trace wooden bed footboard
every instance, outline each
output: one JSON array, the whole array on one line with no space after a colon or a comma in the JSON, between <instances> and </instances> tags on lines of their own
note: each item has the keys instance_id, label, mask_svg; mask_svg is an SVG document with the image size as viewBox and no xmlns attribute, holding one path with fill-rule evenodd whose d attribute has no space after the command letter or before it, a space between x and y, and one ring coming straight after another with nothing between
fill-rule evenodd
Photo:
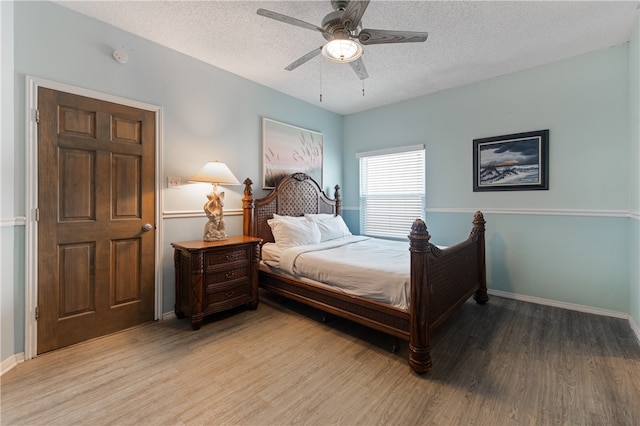
<instances>
[{"instance_id":1,"label":"wooden bed footboard","mask_svg":"<svg viewBox=\"0 0 640 426\"><path fill-rule=\"evenodd\" d=\"M270 271L260 270L259 283L262 288L333 314L409 341L409 365L418 374L426 373L432 367L430 341L430 334L472 296L481 305L488 301L485 271L485 219L479 210L474 216L472 232L465 241L445 249L440 249L429 242L430 238L426 225L421 219L416 219L409 234L411 263L410 277L411 283L410 308L405 310L326 288ZM294 216L317 213L340 214L340 188L336 185L333 199L329 198L312 178L302 173L297 173L284 179L265 198L253 199L251 179L246 178L243 202L243 235L259 237L265 242L275 242L267 222L274 214Z\"/></svg>"},{"instance_id":2,"label":"wooden bed footboard","mask_svg":"<svg viewBox=\"0 0 640 426\"><path fill-rule=\"evenodd\" d=\"M427 372L431 368L430 343L430 334L473 295L477 303L483 304L488 301L486 283L484 241L485 221L482 213L478 211L474 216L473 227L468 239L452 247L441 249L429 242L430 238L425 222L420 219L414 221L409 237L411 256L411 300L409 312L410 322L409 362L414 371L420 374Z\"/></svg>"}]
</instances>

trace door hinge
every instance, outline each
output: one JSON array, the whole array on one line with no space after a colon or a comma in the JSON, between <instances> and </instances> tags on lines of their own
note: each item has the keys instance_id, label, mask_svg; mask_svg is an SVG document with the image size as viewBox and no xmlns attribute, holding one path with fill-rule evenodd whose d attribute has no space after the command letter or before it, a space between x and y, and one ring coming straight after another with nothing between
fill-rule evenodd
<instances>
[{"instance_id":1,"label":"door hinge","mask_svg":"<svg viewBox=\"0 0 640 426\"><path fill-rule=\"evenodd\" d=\"M35 319L36 321L39 320L39 307L36 307L35 310Z\"/></svg>"},{"instance_id":2,"label":"door hinge","mask_svg":"<svg viewBox=\"0 0 640 426\"><path fill-rule=\"evenodd\" d=\"M40 208L36 208L34 212L35 220L37 222L38 222L40 218L39 209Z\"/></svg>"},{"instance_id":3,"label":"door hinge","mask_svg":"<svg viewBox=\"0 0 640 426\"><path fill-rule=\"evenodd\" d=\"M40 114L39 109L36 109L35 112L35 119L36 123L40 124Z\"/></svg>"}]
</instances>

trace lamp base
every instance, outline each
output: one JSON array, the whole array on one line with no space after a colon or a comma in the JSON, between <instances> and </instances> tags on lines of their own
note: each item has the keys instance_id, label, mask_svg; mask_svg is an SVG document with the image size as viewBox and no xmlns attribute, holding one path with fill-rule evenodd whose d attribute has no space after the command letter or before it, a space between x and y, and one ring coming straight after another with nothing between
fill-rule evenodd
<instances>
[{"instance_id":1,"label":"lamp base","mask_svg":"<svg viewBox=\"0 0 640 426\"><path fill-rule=\"evenodd\" d=\"M215 241L226 240L230 237L225 233L224 227L220 228L220 224L210 220L210 221L205 224L204 234L203 237L203 241Z\"/></svg>"},{"instance_id":2,"label":"lamp base","mask_svg":"<svg viewBox=\"0 0 640 426\"><path fill-rule=\"evenodd\" d=\"M210 236L205 233L203 237L203 241L208 242L218 241L227 240L229 239L229 236L226 234L223 235L225 236Z\"/></svg>"},{"instance_id":3,"label":"lamp base","mask_svg":"<svg viewBox=\"0 0 640 426\"><path fill-rule=\"evenodd\" d=\"M208 218L208 221L205 225L203 239L205 241L216 241L225 240L229 238L225 231L225 224L223 216L223 209L224 191L218 194L215 191L207 196L208 200L204 206L204 210Z\"/></svg>"}]
</instances>

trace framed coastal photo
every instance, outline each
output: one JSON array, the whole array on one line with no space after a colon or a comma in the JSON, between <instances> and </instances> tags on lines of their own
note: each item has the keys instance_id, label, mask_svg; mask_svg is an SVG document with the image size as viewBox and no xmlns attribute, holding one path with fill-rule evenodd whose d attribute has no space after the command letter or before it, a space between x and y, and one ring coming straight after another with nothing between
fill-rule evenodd
<instances>
[{"instance_id":1,"label":"framed coastal photo","mask_svg":"<svg viewBox=\"0 0 640 426\"><path fill-rule=\"evenodd\" d=\"M549 149L549 129L529 132L478 139L473 139L473 192L483 191L534 190L548 190L548 182L549 170L548 165Z\"/></svg>"},{"instance_id":2,"label":"framed coastal photo","mask_svg":"<svg viewBox=\"0 0 640 426\"><path fill-rule=\"evenodd\" d=\"M323 153L323 134L318 132L286 124L262 117L262 154L263 176L263 189L272 189L284 178L296 172L303 172L310 176L322 187Z\"/></svg>"}]
</instances>

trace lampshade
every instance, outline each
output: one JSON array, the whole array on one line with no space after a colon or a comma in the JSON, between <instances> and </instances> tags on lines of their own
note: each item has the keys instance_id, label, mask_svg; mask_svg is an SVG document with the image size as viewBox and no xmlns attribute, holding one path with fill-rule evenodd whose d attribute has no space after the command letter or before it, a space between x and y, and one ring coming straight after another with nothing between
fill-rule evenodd
<instances>
[{"instance_id":1,"label":"lampshade","mask_svg":"<svg viewBox=\"0 0 640 426\"><path fill-rule=\"evenodd\" d=\"M188 180L192 182L204 182L213 184L216 189L218 184L227 185L239 185L240 183L225 163L223 163L216 161L209 161L196 174Z\"/></svg>"},{"instance_id":2,"label":"lampshade","mask_svg":"<svg viewBox=\"0 0 640 426\"><path fill-rule=\"evenodd\" d=\"M363 51L362 46L358 43L349 39L335 39L323 45L322 53L329 61L340 63L348 63L357 60L362 55Z\"/></svg>"}]
</instances>

